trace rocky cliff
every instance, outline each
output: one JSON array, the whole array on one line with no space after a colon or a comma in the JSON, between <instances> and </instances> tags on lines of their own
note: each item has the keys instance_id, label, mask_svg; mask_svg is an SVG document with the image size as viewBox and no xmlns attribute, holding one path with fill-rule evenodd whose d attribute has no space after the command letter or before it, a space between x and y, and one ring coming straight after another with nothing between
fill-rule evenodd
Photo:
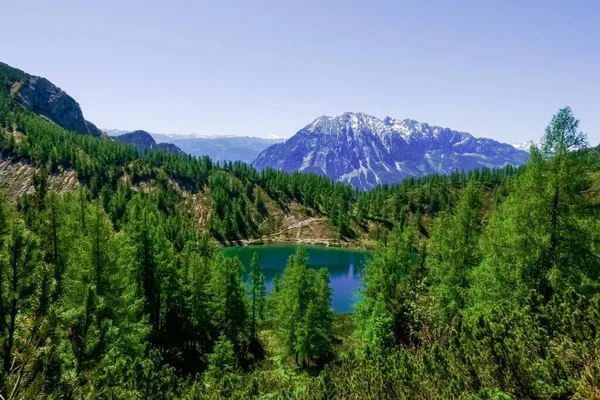
<instances>
[{"instance_id":1,"label":"rocky cliff","mask_svg":"<svg viewBox=\"0 0 600 400\"><path fill-rule=\"evenodd\" d=\"M61 89L45 78L30 75L22 71L0 62L0 79L15 97L18 102L26 109L42 116L52 121L58 125L68 130L83 134L90 134L99 137L102 133L94 124L84 119L83 113L78 103L71 97Z\"/></svg>"}]
</instances>

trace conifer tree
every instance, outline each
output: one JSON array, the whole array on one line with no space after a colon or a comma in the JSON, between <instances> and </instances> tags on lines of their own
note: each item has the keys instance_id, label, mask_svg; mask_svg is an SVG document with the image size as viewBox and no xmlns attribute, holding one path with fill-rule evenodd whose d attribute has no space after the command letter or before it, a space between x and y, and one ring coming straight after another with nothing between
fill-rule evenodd
<instances>
[{"instance_id":1,"label":"conifer tree","mask_svg":"<svg viewBox=\"0 0 600 400\"><path fill-rule=\"evenodd\" d=\"M306 359L306 364L309 364L313 358L323 359L329 355L332 349L334 312L331 307L331 290L329 287L329 274L326 268L322 268L318 272L314 281L314 285L313 292L303 319L303 326L300 327L298 336L297 352ZM314 275L314 270L309 272Z\"/></svg>"},{"instance_id":2,"label":"conifer tree","mask_svg":"<svg viewBox=\"0 0 600 400\"><path fill-rule=\"evenodd\" d=\"M45 253L47 262L54 265L55 291L53 295L55 300L59 299L62 295L63 285L63 277L67 262L67 253L65 243L67 238L63 230L65 223L61 200L56 192L50 191L45 197L45 205L44 210L41 214L42 222L41 233L41 237L44 248L47 249Z\"/></svg>"},{"instance_id":3,"label":"conifer tree","mask_svg":"<svg viewBox=\"0 0 600 400\"><path fill-rule=\"evenodd\" d=\"M478 189L475 179L471 178L463 192L459 203L453 215L440 217L437 225L428 244L428 250L427 263L432 293L437 299L443 322L448 323L466 303L471 270L480 263L480 256L478 244L481 228L482 214L481 193Z\"/></svg>"},{"instance_id":4,"label":"conifer tree","mask_svg":"<svg viewBox=\"0 0 600 400\"><path fill-rule=\"evenodd\" d=\"M155 344L159 339L163 321L163 309L166 300L162 286L169 283L174 273L172 249L165 237L158 211L143 195L137 195L132 201L128 210L128 224L126 228L131 248L132 264L138 287L138 295L144 298L144 313L148 315Z\"/></svg>"},{"instance_id":5,"label":"conifer tree","mask_svg":"<svg viewBox=\"0 0 600 400\"><path fill-rule=\"evenodd\" d=\"M260 269L258 253L254 252L251 260L250 269L251 267L250 276L250 286L249 290L250 294L251 318L250 324L251 326L251 334L253 339L256 339L256 328L258 321L262 320L263 316L266 293L265 280L264 275Z\"/></svg>"},{"instance_id":6,"label":"conifer tree","mask_svg":"<svg viewBox=\"0 0 600 400\"><path fill-rule=\"evenodd\" d=\"M308 260L306 251L300 246L294 255L290 256L287 264L278 286L276 294L276 317L278 328L278 333L279 339L285 350L285 355L294 356L297 364L299 363L300 350L299 345L299 337L311 297L311 289L313 286L313 276L308 269L307 264Z\"/></svg>"},{"instance_id":7,"label":"conifer tree","mask_svg":"<svg viewBox=\"0 0 600 400\"><path fill-rule=\"evenodd\" d=\"M193 241L189 241L184 248L181 259L182 266L181 270L183 282L183 294L185 299L186 307L189 312L188 320L189 322L189 332L179 332L185 337L189 337L196 352L202 354L207 351L210 343L210 339L213 334L213 328L211 324L210 313L209 282L210 284L210 259L208 255L203 255L198 243Z\"/></svg>"},{"instance_id":8,"label":"conifer tree","mask_svg":"<svg viewBox=\"0 0 600 400\"><path fill-rule=\"evenodd\" d=\"M480 266L474 270L473 291L475 309L482 311L499 300L523 302L529 295L529 291L533 290L549 300L556 291L571 286L582 288L590 277L596 276L600 260L593 250L596 235L590 228L597 212L584 194L590 186L589 176L582 171L587 162L585 152L568 152L566 145L576 146L585 143L585 136L576 132L577 125L569 111L563 109L554 117L546 131L544 148L548 151L548 158L544 158L537 149L532 148L529 162L525 171L517 180L509 196L493 215L481 241L481 251L484 256Z\"/></svg>"},{"instance_id":9,"label":"conifer tree","mask_svg":"<svg viewBox=\"0 0 600 400\"><path fill-rule=\"evenodd\" d=\"M31 296L35 289L39 276L40 260L39 241L37 237L25 227L23 221L14 221L5 245L5 256L1 261L2 287L2 311L3 329L2 333L3 341L3 372L8 374L14 355L15 342L18 329L17 323L19 316L25 314L31 306Z\"/></svg>"},{"instance_id":10,"label":"conifer tree","mask_svg":"<svg viewBox=\"0 0 600 400\"><path fill-rule=\"evenodd\" d=\"M242 279L243 271L243 264L236 258L227 258L219 254L212 260L210 281L209 286L211 307L213 323L217 330L224 336L234 344L238 344L245 339L247 318L245 286Z\"/></svg>"},{"instance_id":11,"label":"conifer tree","mask_svg":"<svg viewBox=\"0 0 600 400\"><path fill-rule=\"evenodd\" d=\"M388 243L380 245L370 261L365 265L360 292L360 298L356 306L355 317L359 336L363 336L369 328L368 323L373 314L373 310L377 303L385 304L388 316L392 318L391 311L392 302L396 295L397 286L409 273L418 259L415 255L416 251L414 244L414 230L413 226L407 226L403 231L395 230L390 233Z\"/></svg>"}]
</instances>

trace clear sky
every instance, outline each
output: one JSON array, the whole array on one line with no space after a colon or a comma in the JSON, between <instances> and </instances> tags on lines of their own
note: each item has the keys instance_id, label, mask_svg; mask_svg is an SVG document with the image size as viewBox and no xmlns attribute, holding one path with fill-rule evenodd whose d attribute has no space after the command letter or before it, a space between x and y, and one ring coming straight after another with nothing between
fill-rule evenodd
<instances>
[{"instance_id":1,"label":"clear sky","mask_svg":"<svg viewBox=\"0 0 600 400\"><path fill-rule=\"evenodd\" d=\"M290 136L320 115L335 115L347 111L360 111L380 117L410 118L507 142L539 139L552 115L561 107L570 104L592 144L600 143L600 0L544 1L514 0L437 1L259 0L248 1L108 0L4 0L2 6L2 34L0 38L0 60L35 75L44 75L80 102L86 118L103 128L144 129L150 132Z\"/></svg>"}]
</instances>

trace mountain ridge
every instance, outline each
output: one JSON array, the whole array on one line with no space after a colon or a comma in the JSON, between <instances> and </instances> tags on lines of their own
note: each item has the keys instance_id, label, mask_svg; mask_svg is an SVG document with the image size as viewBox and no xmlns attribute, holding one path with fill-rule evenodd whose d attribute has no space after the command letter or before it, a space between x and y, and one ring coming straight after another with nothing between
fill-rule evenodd
<instances>
[{"instance_id":1,"label":"mountain ridge","mask_svg":"<svg viewBox=\"0 0 600 400\"><path fill-rule=\"evenodd\" d=\"M241 161L249 164L256 159L259 154L268 147L286 139L283 138L267 138L252 136L212 135L182 134L184 135L156 133L148 132L158 144L169 143L177 146L186 153L195 156L208 156L214 161L222 162L227 161ZM116 138L121 135L128 133L130 131L115 129L105 129L108 135Z\"/></svg>"},{"instance_id":2,"label":"mountain ridge","mask_svg":"<svg viewBox=\"0 0 600 400\"><path fill-rule=\"evenodd\" d=\"M285 142L270 147L263 151L252 164L259 170L273 168L289 172L298 171L314 173L327 176L335 180L351 184L360 189L369 189L379 184L396 183L407 177L416 177L434 173L446 174L458 170L467 170L484 167L493 168L508 164L519 165L527 161L528 153L492 139L477 138L470 134L409 119L401 120L389 117L382 119L360 112L345 112L334 117L326 116L318 117Z\"/></svg>"},{"instance_id":3,"label":"mountain ridge","mask_svg":"<svg viewBox=\"0 0 600 400\"><path fill-rule=\"evenodd\" d=\"M4 89L9 91L23 108L42 116L64 128L82 134L90 134L94 136L101 136L103 132L92 123L84 118L81 108L78 102L57 86L45 78L31 75L0 61L0 82L4 82Z\"/></svg>"}]
</instances>

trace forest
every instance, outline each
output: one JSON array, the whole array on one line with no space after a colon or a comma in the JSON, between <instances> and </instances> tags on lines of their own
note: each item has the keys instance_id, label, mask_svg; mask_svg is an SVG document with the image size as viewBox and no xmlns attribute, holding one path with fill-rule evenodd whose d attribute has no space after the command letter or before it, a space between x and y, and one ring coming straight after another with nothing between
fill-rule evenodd
<instances>
[{"instance_id":1,"label":"forest","mask_svg":"<svg viewBox=\"0 0 600 400\"><path fill-rule=\"evenodd\" d=\"M136 148L107 139L72 133L17 106L7 91L0 95L0 146L2 159L35 166L32 189L13 198L9 192L0 196L0 396L7 399L600 399L600 156L587 142L571 109L561 109L551 118L539 148L533 147L526 166L417 178L363 192L315 175L267 170L260 173L243 163L213 163L210 159L176 155L161 151L139 152ZM325 217L342 241L354 236L358 227L376 223L372 259L364 268L358 302L353 313L336 315L332 310L328 271L308 268L306 251L298 249L268 294L256 256L247 275L239 259L221 256L218 248L243 238L260 237L259 225L269 216L268 202L284 209L298 203L306 214ZM202 226L188 200L195 193L210 197L210 221ZM74 170L79 186L63 193L51 189L51 177Z\"/></svg>"}]
</instances>

